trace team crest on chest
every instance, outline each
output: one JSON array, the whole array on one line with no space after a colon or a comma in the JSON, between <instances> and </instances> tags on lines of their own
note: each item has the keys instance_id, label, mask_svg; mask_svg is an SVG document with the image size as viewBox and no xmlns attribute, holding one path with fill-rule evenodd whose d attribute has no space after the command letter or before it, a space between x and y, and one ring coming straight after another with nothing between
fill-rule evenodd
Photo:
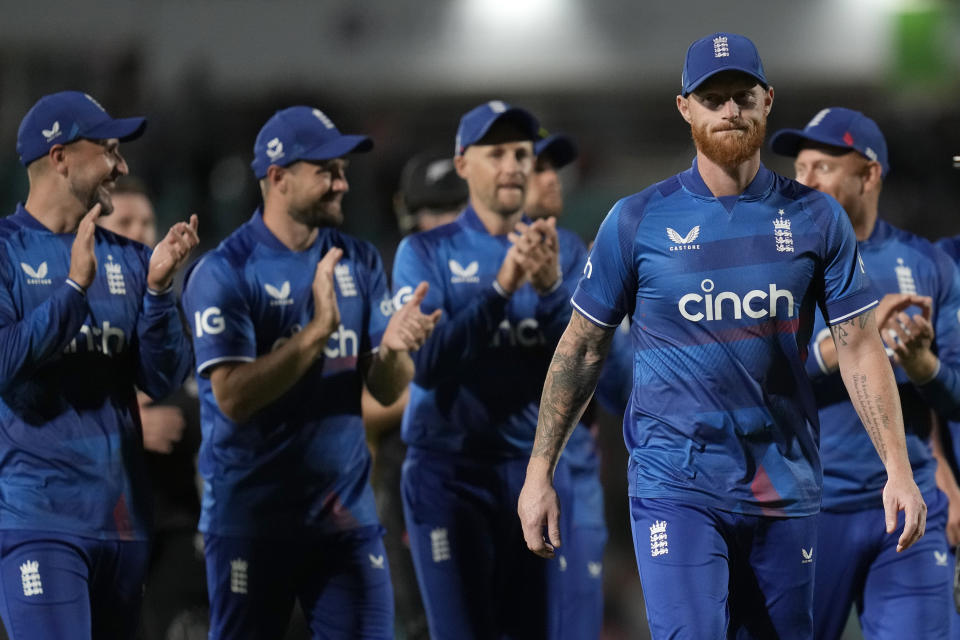
<instances>
[{"instance_id":1,"label":"team crest on chest","mask_svg":"<svg viewBox=\"0 0 960 640\"><path fill-rule=\"evenodd\" d=\"M667 227L666 231L668 238L675 244L668 249L671 251L693 250L700 249L700 244L693 244L700 234L700 227L698 224L688 231L686 235L682 235L673 228Z\"/></svg>"},{"instance_id":2,"label":"team crest on chest","mask_svg":"<svg viewBox=\"0 0 960 640\"><path fill-rule=\"evenodd\" d=\"M774 229L775 246L778 252L794 252L794 246L791 228L791 221L784 217L785 213L783 209L778 210L779 217L773 221Z\"/></svg>"},{"instance_id":3,"label":"team crest on chest","mask_svg":"<svg viewBox=\"0 0 960 640\"><path fill-rule=\"evenodd\" d=\"M120 263L114 262L113 255L107 255L107 262L104 267L106 272L108 289L110 294L117 295L126 295L125 280Z\"/></svg>"},{"instance_id":4,"label":"team crest on chest","mask_svg":"<svg viewBox=\"0 0 960 640\"><path fill-rule=\"evenodd\" d=\"M915 295L917 292L916 284L910 267L905 265L903 258L898 258L895 269L897 281L900 293L905 294L911 294Z\"/></svg>"},{"instance_id":5,"label":"team crest on chest","mask_svg":"<svg viewBox=\"0 0 960 640\"><path fill-rule=\"evenodd\" d=\"M334 274L342 297L354 297L358 296L355 281L347 264L337 264L334 268Z\"/></svg>"}]
</instances>

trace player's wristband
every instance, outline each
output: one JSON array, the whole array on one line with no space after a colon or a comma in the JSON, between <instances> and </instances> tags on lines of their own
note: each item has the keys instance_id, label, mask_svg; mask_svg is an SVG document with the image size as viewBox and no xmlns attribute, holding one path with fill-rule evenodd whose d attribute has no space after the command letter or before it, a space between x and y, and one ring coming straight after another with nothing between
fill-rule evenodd
<instances>
[{"instance_id":1,"label":"player's wristband","mask_svg":"<svg viewBox=\"0 0 960 640\"><path fill-rule=\"evenodd\" d=\"M152 288L148 287L147 289L147 293L154 296L160 296L164 295L168 293L174 288L172 284L166 288L162 290L156 290Z\"/></svg>"},{"instance_id":2,"label":"player's wristband","mask_svg":"<svg viewBox=\"0 0 960 640\"><path fill-rule=\"evenodd\" d=\"M84 288L75 281L68 277L66 279L66 284L73 288L82 295L85 296L86 292Z\"/></svg>"},{"instance_id":3,"label":"player's wristband","mask_svg":"<svg viewBox=\"0 0 960 640\"><path fill-rule=\"evenodd\" d=\"M495 278L492 284L494 289L499 295L505 299L509 299L512 295L504 289Z\"/></svg>"}]
</instances>

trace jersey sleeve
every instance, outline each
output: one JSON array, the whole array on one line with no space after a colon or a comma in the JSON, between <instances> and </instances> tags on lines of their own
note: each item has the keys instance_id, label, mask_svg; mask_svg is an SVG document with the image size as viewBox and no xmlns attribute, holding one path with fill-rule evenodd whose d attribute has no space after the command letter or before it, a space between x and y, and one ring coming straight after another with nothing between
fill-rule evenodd
<instances>
[{"instance_id":1,"label":"jersey sleeve","mask_svg":"<svg viewBox=\"0 0 960 640\"><path fill-rule=\"evenodd\" d=\"M436 256L416 234L400 243L394 264L394 305L400 307L423 280L429 284L429 289L420 309L427 315L437 309L444 310L433 331L421 348L411 354L415 364L414 382L426 388L434 387L441 380L455 373L465 362L474 359L484 350L505 316L508 298L500 294L492 284L463 309L449 309L444 306L444 285L436 268Z\"/></svg>"},{"instance_id":2,"label":"jersey sleeve","mask_svg":"<svg viewBox=\"0 0 960 640\"><path fill-rule=\"evenodd\" d=\"M8 254L0 247L0 391L5 391L21 376L25 375L62 353L79 331L89 311L85 295L76 287L66 282L56 288L50 298L26 314L18 307L13 293L12 268Z\"/></svg>"},{"instance_id":3,"label":"jersey sleeve","mask_svg":"<svg viewBox=\"0 0 960 640\"><path fill-rule=\"evenodd\" d=\"M861 314L878 305L878 297L870 281L860 256L854 231L845 212L837 202L828 196L817 194L823 197L819 201L827 210L817 216L824 222L823 235L823 298L820 302L821 308L828 325L834 325Z\"/></svg>"},{"instance_id":4,"label":"jersey sleeve","mask_svg":"<svg viewBox=\"0 0 960 640\"><path fill-rule=\"evenodd\" d=\"M184 287L183 304L192 333L197 375L209 375L210 368L223 362L253 362L256 358L256 338L250 308L242 294L243 284L237 271L216 254L207 254L187 275Z\"/></svg>"},{"instance_id":5,"label":"jersey sleeve","mask_svg":"<svg viewBox=\"0 0 960 640\"><path fill-rule=\"evenodd\" d=\"M625 316L631 312L637 289L637 276L634 264L634 243L639 217L631 214L625 200L620 200L615 204L602 223L593 246L587 258L576 290L573 295L572 304L584 317L601 327L616 328Z\"/></svg>"},{"instance_id":6,"label":"jersey sleeve","mask_svg":"<svg viewBox=\"0 0 960 640\"><path fill-rule=\"evenodd\" d=\"M939 414L951 420L960 420L960 271L949 256L939 248L933 247L933 257L936 265L938 286L934 302L933 318L935 334L933 347L939 358L939 367L933 379L916 386L925 401Z\"/></svg>"},{"instance_id":7,"label":"jersey sleeve","mask_svg":"<svg viewBox=\"0 0 960 640\"><path fill-rule=\"evenodd\" d=\"M193 362L193 352L177 302L177 297L171 286L169 291L161 293L146 291L136 326L138 342L137 385L154 400L164 398L181 386L188 376ZM143 245L140 252L144 274L149 267L149 249Z\"/></svg>"},{"instance_id":8,"label":"jersey sleeve","mask_svg":"<svg viewBox=\"0 0 960 640\"><path fill-rule=\"evenodd\" d=\"M372 352L377 350L393 311L393 306L382 259L378 251L370 244L366 244L365 264L368 280L367 316L366 321L365 334L361 339L361 355Z\"/></svg>"}]
</instances>

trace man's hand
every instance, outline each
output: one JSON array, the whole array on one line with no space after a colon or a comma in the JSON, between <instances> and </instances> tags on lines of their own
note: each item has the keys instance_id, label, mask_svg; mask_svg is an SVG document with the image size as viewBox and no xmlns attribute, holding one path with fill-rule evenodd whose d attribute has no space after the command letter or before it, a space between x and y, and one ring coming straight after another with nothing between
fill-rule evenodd
<instances>
[{"instance_id":1,"label":"man's hand","mask_svg":"<svg viewBox=\"0 0 960 640\"><path fill-rule=\"evenodd\" d=\"M893 352L894 361L904 369L911 381L926 382L935 375L938 364L938 358L930 349L936 333L929 319L930 311L927 307L923 313L910 316L902 311L890 317L886 325L880 329L887 347Z\"/></svg>"},{"instance_id":2,"label":"man's hand","mask_svg":"<svg viewBox=\"0 0 960 640\"><path fill-rule=\"evenodd\" d=\"M546 461L541 458L531 458L527 471L526 478L518 500L518 511L525 541L530 551L543 558L554 558L556 548L561 547L561 540L559 524L560 506L557 494L550 480Z\"/></svg>"},{"instance_id":3,"label":"man's hand","mask_svg":"<svg viewBox=\"0 0 960 640\"><path fill-rule=\"evenodd\" d=\"M343 249L335 247L329 250L318 263L312 285L312 291L314 303L314 316L308 327L314 330L316 339L325 342L333 332L338 329L340 322L340 314L336 296L334 281L334 268L343 254Z\"/></svg>"},{"instance_id":4,"label":"man's hand","mask_svg":"<svg viewBox=\"0 0 960 640\"><path fill-rule=\"evenodd\" d=\"M508 250L499 270L495 280L502 290L508 294L512 294L524 284L527 280L527 275L522 266L518 248L514 245L511 245Z\"/></svg>"},{"instance_id":5,"label":"man's hand","mask_svg":"<svg viewBox=\"0 0 960 640\"><path fill-rule=\"evenodd\" d=\"M954 547L960 544L960 492L953 495L948 495L948 515L946 527L947 540L950 546Z\"/></svg>"},{"instance_id":6,"label":"man's hand","mask_svg":"<svg viewBox=\"0 0 960 640\"><path fill-rule=\"evenodd\" d=\"M180 222L173 225L163 239L155 247L150 259L147 280L148 287L157 291L163 291L171 285L176 272L186 261L190 253L199 243L197 232L198 224L198 218L196 214L192 214L188 223Z\"/></svg>"},{"instance_id":7,"label":"man's hand","mask_svg":"<svg viewBox=\"0 0 960 640\"><path fill-rule=\"evenodd\" d=\"M394 312L384 332L380 345L381 357L388 355L384 350L392 352L409 352L420 348L433 330L442 313L442 309L437 309L428 315L422 313L420 306L426 296L429 286L427 282L423 281L418 286L406 303L398 310Z\"/></svg>"},{"instance_id":8,"label":"man's hand","mask_svg":"<svg viewBox=\"0 0 960 640\"><path fill-rule=\"evenodd\" d=\"M515 231L507 236L517 249L517 258L520 265L536 290L542 294L551 291L556 285L561 276L559 265L559 246L555 218L539 219L528 225L521 222L516 224Z\"/></svg>"},{"instance_id":9,"label":"man's hand","mask_svg":"<svg viewBox=\"0 0 960 640\"><path fill-rule=\"evenodd\" d=\"M86 290L92 283L96 275L97 263L95 252L95 237L96 219L100 214L101 206L98 202L84 216L79 223L71 249L71 259L68 277L81 287Z\"/></svg>"},{"instance_id":10,"label":"man's hand","mask_svg":"<svg viewBox=\"0 0 960 640\"><path fill-rule=\"evenodd\" d=\"M928 296L922 296L914 294L891 293L883 296L875 310L877 321L877 326L882 330L887 327L897 315L912 306L920 307L925 318L930 319L932 307L932 298Z\"/></svg>"},{"instance_id":11,"label":"man's hand","mask_svg":"<svg viewBox=\"0 0 960 640\"><path fill-rule=\"evenodd\" d=\"M927 507L917 486L909 472L904 474L888 475L888 480L882 493L885 516L886 530L888 534L893 533L896 529L899 511L904 511L905 521L903 531L898 541L897 553L907 549L924 535L926 523Z\"/></svg>"},{"instance_id":12,"label":"man's hand","mask_svg":"<svg viewBox=\"0 0 960 640\"><path fill-rule=\"evenodd\" d=\"M172 452L175 443L181 441L186 424L186 420L181 410L177 407L153 405L147 395L138 391L138 401L143 431L143 438L144 448L149 451L161 454L168 454Z\"/></svg>"}]
</instances>

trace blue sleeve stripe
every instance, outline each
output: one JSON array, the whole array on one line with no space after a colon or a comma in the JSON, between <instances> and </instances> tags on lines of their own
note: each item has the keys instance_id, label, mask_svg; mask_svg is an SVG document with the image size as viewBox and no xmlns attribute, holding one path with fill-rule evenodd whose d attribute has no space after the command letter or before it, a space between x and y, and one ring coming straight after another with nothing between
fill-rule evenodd
<instances>
[{"instance_id":1,"label":"blue sleeve stripe","mask_svg":"<svg viewBox=\"0 0 960 640\"><path fill-rule=\"evenodd\" d=\"M202 376L205 371L214 365L226 362L251 362L255 361L255 358L247 356L222 356L205 361L197 366L197 373Z\"/></svg>"},{"instance_id":2,"label":"blue sleeve stripe","mask_svg":"<svg viewBox=\"0 0 960 640\"><path fill-rule=\"evenodd\" d=\"M869 309L878 305L879 301L875 299L870 303L858 309L845 314L837 318L831 319L828 324L833 325L861 314Z\"/></svg>"},{"instance_id":3,"label":"blue sleeve stripe","mask_svg":"<svg viewBox=\"0 0 960 640\"><path fill-rule=\"evenodd\" d=\"M596 325L608 328L617 328L620 323L611 324L601 321L582 308L575 300L571 298L571 304L580 314Z\"/></svg>"}]
</instances>

